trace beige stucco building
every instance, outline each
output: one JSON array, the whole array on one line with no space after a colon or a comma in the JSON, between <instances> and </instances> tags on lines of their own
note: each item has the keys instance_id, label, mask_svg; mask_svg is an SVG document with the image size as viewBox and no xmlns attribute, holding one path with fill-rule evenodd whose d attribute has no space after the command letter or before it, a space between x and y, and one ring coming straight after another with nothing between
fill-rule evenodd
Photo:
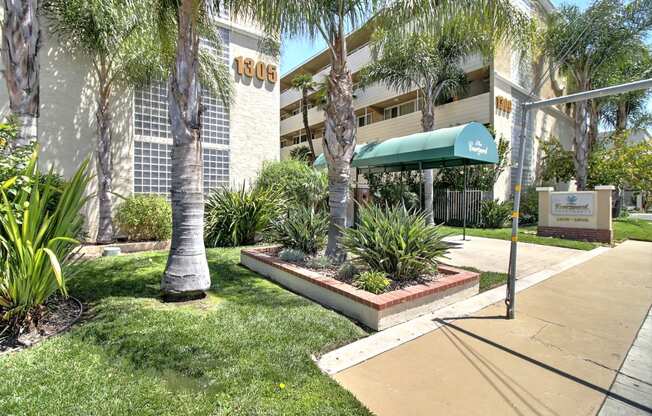
<instances>
[{"instance_id":1,"label":"beige stucco building","mask_svg":"<svg viewBox=\"0 0 652 416\"><path fill-rule=\"evenodd\" d=\"M228 107L205 91L203 98L202 129L205 191L222 185L233 186L252 180L265 160L275 160L279 158L278 134L279 130L279 77L259 79L256 75L237 74L237 57L250 58L256 64L261 61L267 71L278 71L278 58L259 53L259 41L262 35L257 29L232 21L227 12L216 19L225 45L222 56L231 69L235 91L234 103ZM41 167L45 169L52 165L65 176L72 175L84 158L92 157L96 147L95 98L94 80L87 57L73 55L51 35L44 32L41 50L39 141L41 148ZM116 89L112 102L114 118L113 128L114 193L125 196L137 193L154 193L167 195L170 184L170 151L172 141L168 126L167 93L164 83L153 83L145 87ZM89 241L95 238L98 219L98 204L96 199L91 199L84 212ZM0 119L10 113L6 89L3 85L0 89ZM87 192L92 195L96 189L95 181Z\"/></svg>"},{"instance_id":2,"label":"beige stucco building","mask_svg":"<svg viewBox=\"0 0 652 416\"><path fill-rule=\"evenodd\" d=\"M516 164L511 162L517 158L520 142L519 108L518 103L526 99L549 98L563 93L563 89L549 81L531 95L535 80L547 67L548 63L540 58L502 48L493 56L487 59L479 55L472 56L461 65L468 76L469 84L467 94L435 108L435 128L444 128L474 121L493 126L497 135L505 137L510 143L509 166L498 180L494 188L494 196L503 200L511 195ZM373 85L364 89L355 89L354 105L358 119L357 140L359 144L399 137L421 131L419 104L417 88L405 93L399 93L379 85ZM281 79L280 110L280 126L281 158L288 158L292 149L307 145L301 112L301 93L291 86L292 79L302 73L311 73L317 81L322 81L329 71L329 57L327 51L322 51L292 70ZM562 107L536 111L528 124L528 134L536 140L527 142L524 183L529 184L535 180L539 157L539 142L553 136L558 137L566 146L570 147L574 121ZM360 70L372 59L369 43L371 32L370 27L363 27L349 35L347 40L349 49L348 62L355 83L359 80ZM310 103L308 112L309 122L315 138L313 143L318 154L322 152L324 112ZM549 0L512 0L513 4L535 18L540 18L554 10Z\"/></svg>"}]
</instances>

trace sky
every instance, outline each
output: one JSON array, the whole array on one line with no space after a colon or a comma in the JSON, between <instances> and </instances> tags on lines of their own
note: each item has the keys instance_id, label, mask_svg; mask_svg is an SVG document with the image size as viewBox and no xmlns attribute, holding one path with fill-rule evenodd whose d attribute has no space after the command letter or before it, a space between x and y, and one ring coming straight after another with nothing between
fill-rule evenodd
<instances>
[{"instance_id":1,"label":"sky","mask_svg":"<svg viewBox=\"0 0 652 416\"><path fill-rule=\"evenodd\" d=\"M326 46L322 39L317 39L313 41L305 37L300 38L284 39L282 43L281 52L281 76L283 76L295 67L303 62L317 53L322 51ZM557 6L564 4L575 4L582 8L586 8L590 4L590 0L569 0L567 1L553 0L553 4ZM648 109L652 112L652 99L648 101Z\"/></svg>"}]
</instances>

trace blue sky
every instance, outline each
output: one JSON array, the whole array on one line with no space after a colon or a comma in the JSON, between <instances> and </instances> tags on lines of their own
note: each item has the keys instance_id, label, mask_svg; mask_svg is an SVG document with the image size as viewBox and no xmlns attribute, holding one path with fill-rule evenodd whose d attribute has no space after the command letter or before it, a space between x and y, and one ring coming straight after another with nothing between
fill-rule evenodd
<instances>
[{"instance_id":1,"label":"blue sky","mask_svg":"<svg viewBox=\"0 0 652 416\"><path fill-rule=\"evenodd\" d=\"M320 38L313 41L305 37L301 38L287 39L283 40L281 51L281 75L285 74L298 65L325 48L325 44ZM590 0L577 0L565 1L553 0L553 3L558 6L565 3L575 4L583 8L590 4ZM652 99L648 103L649 110L652 111Z\"/></svg>"}]
</instances>

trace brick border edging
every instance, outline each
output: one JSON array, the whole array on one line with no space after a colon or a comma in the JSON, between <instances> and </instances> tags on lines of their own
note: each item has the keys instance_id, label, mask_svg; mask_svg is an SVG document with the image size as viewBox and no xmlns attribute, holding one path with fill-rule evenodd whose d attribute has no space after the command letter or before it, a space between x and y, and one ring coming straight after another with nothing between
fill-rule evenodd
<instances>
[{"instance_id":1,"label":"brick border edging","mask_svg":"<svg viewBox=\"0 0 652 416\"><path fill-rule=\"evenodd\" d=\"M537 226L537 235L545 237L555 237L576 240L612 244L613 240L613 231L605 229L568 228L563 227Z\"/></svg>"},{"instance_id":2,"label":"brick border edging","mask_svg":"<svg viewBox=\"0 0 652 416\"><path fill-rule=\"evenodd\" d=\"M454 287L479 283L479 273L472 272L441 264L437 268L444 276L433 282L411 286L378 295L373 294L332 278L325 277L318 273L284 261L272 256L280 250L280 246L263 247L241 250L241 254L250 257L314 284L380 311L395 305L425 297L439 292L443 292Z\"/></svg>"}]
</instances>

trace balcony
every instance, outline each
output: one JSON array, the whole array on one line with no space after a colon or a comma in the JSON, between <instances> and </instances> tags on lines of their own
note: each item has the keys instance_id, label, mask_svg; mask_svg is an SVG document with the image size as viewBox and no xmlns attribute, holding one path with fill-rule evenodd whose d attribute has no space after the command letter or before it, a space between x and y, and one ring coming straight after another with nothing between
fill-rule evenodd
<instances>
[{"instance_id":1,"label":"balcony","mask_svg":"<svg viewBox=\"0 0 652 416\"><path fill-rule=\"evenodd\" d=\"M352 74L356 73L372 60L370 48L368 44L350 54L348 58L348 64ZM280 97L280 108L283 108L297 101L301 98L301 93L294 88L290 88L282 93ZM483 57L479 54L475 54L463 62L462 67L465 72L470 72L481 68L485 65ZM314 79L319 82L324 81L330 69L329 65L315 75ZM397 93L391 92L383 98L390 97ZM360 104L360 106L365 105L369 104ZM356 104L356 108L360 107Z\"/></svg>"},{"instance_id":2,"label":"balcony","mask_svg":"<svg viewBox=\"0 0 652 416\"><path fill-rule=\"evenodd\" d=\"M489 123L492 109L489 92L436 107L435 114L435 129L449 127L474 121L482 123ZM421 112L417 111L396 118L380 121L357 129L357 143L365 143L377 140L381 141L391 138L404 136L422 131L420 122L421 118ZM301 146L307 146L307 142L281 148L281 159L287 159L292 149ZM315 150L318 154L322 152L322 140L314 140ZM320 110L320 116L324 116Z\"/></svg>"}]
</instances>

